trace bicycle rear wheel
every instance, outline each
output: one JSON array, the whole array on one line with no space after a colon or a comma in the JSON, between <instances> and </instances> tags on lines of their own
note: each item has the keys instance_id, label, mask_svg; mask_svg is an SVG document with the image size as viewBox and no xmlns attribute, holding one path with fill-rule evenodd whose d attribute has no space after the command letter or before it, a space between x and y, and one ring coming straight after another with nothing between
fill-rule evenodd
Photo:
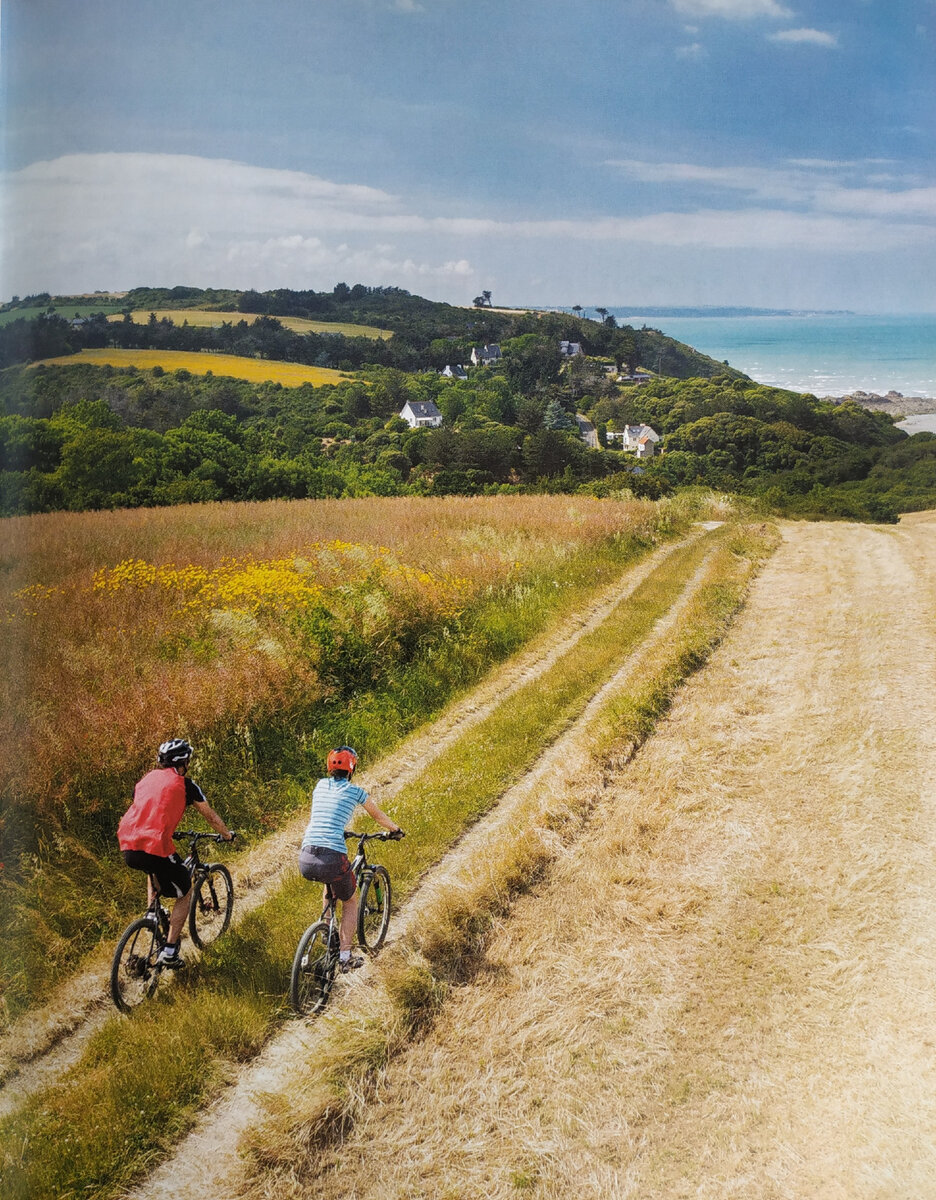
<instances>
[{"instance_id":1,"label":"bicycle rear wheel","mask_svg":"<svg viewBox=\"0 0 936 1200\"><path fill-rule=\"evenodd\" d=\"M388 929L391 907L391 887L389 875L383 866L378 865L361 880L357 929L359 945L370 953L376 953L384 943Z\"/></svg>"},{"instance_id":2,"label":"bicycle rear wheel","mask_svg":"<svg viewBox=\"0 0 936 1200\"><path fill-rule=\"evenodd\" d=\"M161 967L157 966L157 958L166 940L152 918L144 917L133 922L125 931L118 944L112 963L110 979L111 996L116 1006L121 1012L128 1013L154 993L161 973Z\"/></svg>"},{"instance_id":3,"label":"bicycle rear wheel","mask_svg":"<svg viewBox=\"0 0 936 1200\"><path fill-rule=\"evenodd\" d=\"M228 870L224 865L216 863L207 866L203 873L197 874L193 882L193 892L188 921L191 938L198 947L204 948L223 934L230 923L234 900L232 879Z\"/></svg>"},{"instance_id":4,"label":"bicycle rear wheel","mask_svg":"<svg viewBox=\"0 0 936 1200\"><path fill-rule=\"evenodd\" d=\"M329 924L320 920L306 930L299 942L292 966L290 989L290 1001L295 1012L299 1014L318 1013L325 1007L334 980L338 959L337 948L329 949Z\"/></svg>"}]
</instances>

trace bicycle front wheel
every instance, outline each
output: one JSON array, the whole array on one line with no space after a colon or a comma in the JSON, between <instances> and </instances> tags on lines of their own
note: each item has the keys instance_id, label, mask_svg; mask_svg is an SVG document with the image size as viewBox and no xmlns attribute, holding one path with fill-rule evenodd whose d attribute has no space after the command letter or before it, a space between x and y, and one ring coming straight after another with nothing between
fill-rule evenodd
<instances>
[{"instance_id":1,"label":"bicycle front wheel","mask_svg":"<svg viewBox=\"0 0 936 1200\"><path fill-rule=\"evenodd\" d=\"M113 958L110 980L111 996L116 1006L121 1012L128 1013L153 994L156 988L161 970L157 963L157 958L165 940L157 926L151 918L140 918L132 923L125 931L119 942Z\"/></svg>"},{"instance_id":2,"label":"bicycle front wheel","mask_svg":"<svg viewBox=\"0 0 936 1200\"><path fill-rule=\"evenodd\" d=\"M232 878L226 866L217 863L208 865L203 873L196 875L193 885L193 892L189 916L189 929L192 940L198 947L203 948L210 944L223 934L230 923L234 899Z\"/></svg>"},{"instance_id":3,"label":"bicycle front wheel","mask_svg":"<svg viewBox=\"0 0 936 1200\"><path fill-rule=\"evenodd\" d=\"M294 958L291 975L290 999L293 1009L297 1014L318 1013L325 1007L334 979L338 961L337 947L329 948L329 925L323 920L308 928L301 938Z\"/></svg>"},{"instance_id":4,"label":"bicycle front wheel","mask_svg":"<svg viewBox=\"0 0 936 1200\"><path fill-rule=\"evenodd\" d=\"M376 953L382 946L386 937L389 923L391 907L391 886L389 876L385 868L378 865L361 881L357 930L359 944L369 953Z\"/></svg>"}]
</instances>

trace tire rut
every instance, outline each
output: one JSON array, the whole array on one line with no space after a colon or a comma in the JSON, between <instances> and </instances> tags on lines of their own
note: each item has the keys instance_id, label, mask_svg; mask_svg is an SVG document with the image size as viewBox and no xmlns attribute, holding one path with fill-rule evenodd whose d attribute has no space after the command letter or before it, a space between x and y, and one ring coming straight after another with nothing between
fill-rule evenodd
<instances>
[{"instance_id":1,"label":"tire rut","mask_svg":"<svg viewBox=\"0 0 936 1200\"><path fill-rule=\"evenodd\" d=\"M702 522L686 537L660 547L629 568L578 613L494 670L466 696L453 702L437 721L411 734L400 747L358 778L363 786L388 802L468 729L487 718L500 703L551 668L576 642L599 626L665 559L723 522ZM94 953L87 967L73 979L62 985L45 1005L18 1018L0 1040L0 1117L11 1114L34 1093L55 1083L79 1058L89 1039L114 1013L107 990L113 945L109 943ZM230 866L235 886L235 924L261 904L278 886L284 872L294 867L295 847L308 819L304 810Z\"/></svg>"},{"instance_id":2,"label":"tire rut","mask_svg":"<svg viewBox=\"0 0 936 1200\"><path fill-rule=\"evenodd\" d=\"M125 1200L173 1200L181 1177L193 1186L226 1195L236 1195L236 1181L242 1165L238 1144L241 1135L266 1117L265 1102L309 1063L328 1041L333 1017L359 1007L366 1013L373 989L365 973L343 980L341 990L324 1014L310 1021L291 1021L239 1075L171 1155L145 1181L126 1194ZM529 813L531 799L545 809L549 804L549 781L576 760L584 771L590 761L585 731L612 695L633 677L635 669L664 642L694 597L710 563L712 547L668 611L657 620L648 636L597 690L568 729L547 747L527 773L503 795L495 808L466 831L443 858L431 868L394 917L387 946L413 939L417 918L489 857L491 848L520 812ZM589 621L589 629L601 621Z\"/></svg>"}]
</instances>

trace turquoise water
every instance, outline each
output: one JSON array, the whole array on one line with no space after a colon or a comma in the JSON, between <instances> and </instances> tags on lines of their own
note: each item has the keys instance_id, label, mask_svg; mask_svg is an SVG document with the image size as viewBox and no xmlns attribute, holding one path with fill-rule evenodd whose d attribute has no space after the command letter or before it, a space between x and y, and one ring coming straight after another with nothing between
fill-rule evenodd
<instances>
[{"instance_id":1,"label":"turquoise water","mask_svg":"<svg viewBox=\"0 0 936 1200\"><path fill-rule=\"evenodd\" d=\"M779 317L646 317L632 310L609 308L620 324L648 325L746 373L758 382L819 395L842 395L858 389L883 394L893 389L907 396L936 398L936 314L908 316L836 315L803 315Z\"/></svg>"}]
</instances>

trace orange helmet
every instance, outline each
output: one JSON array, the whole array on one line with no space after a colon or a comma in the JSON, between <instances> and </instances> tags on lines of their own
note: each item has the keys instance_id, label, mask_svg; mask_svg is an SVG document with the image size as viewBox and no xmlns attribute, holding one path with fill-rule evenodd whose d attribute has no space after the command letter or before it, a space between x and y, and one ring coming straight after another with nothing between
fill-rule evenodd
<instances>
[{"instance_id":1,"label":"orange helmet","mask_svg":"<svg viewBox=\"0 0 936 1200\"><path fill-rule=\"evenodd\" d=\"M347 771L350 778L357 766L357 753L351 746L344 745L330 751L327 760L327 770L329 774L338 771Z\"/></svg>"}]
</instances>

